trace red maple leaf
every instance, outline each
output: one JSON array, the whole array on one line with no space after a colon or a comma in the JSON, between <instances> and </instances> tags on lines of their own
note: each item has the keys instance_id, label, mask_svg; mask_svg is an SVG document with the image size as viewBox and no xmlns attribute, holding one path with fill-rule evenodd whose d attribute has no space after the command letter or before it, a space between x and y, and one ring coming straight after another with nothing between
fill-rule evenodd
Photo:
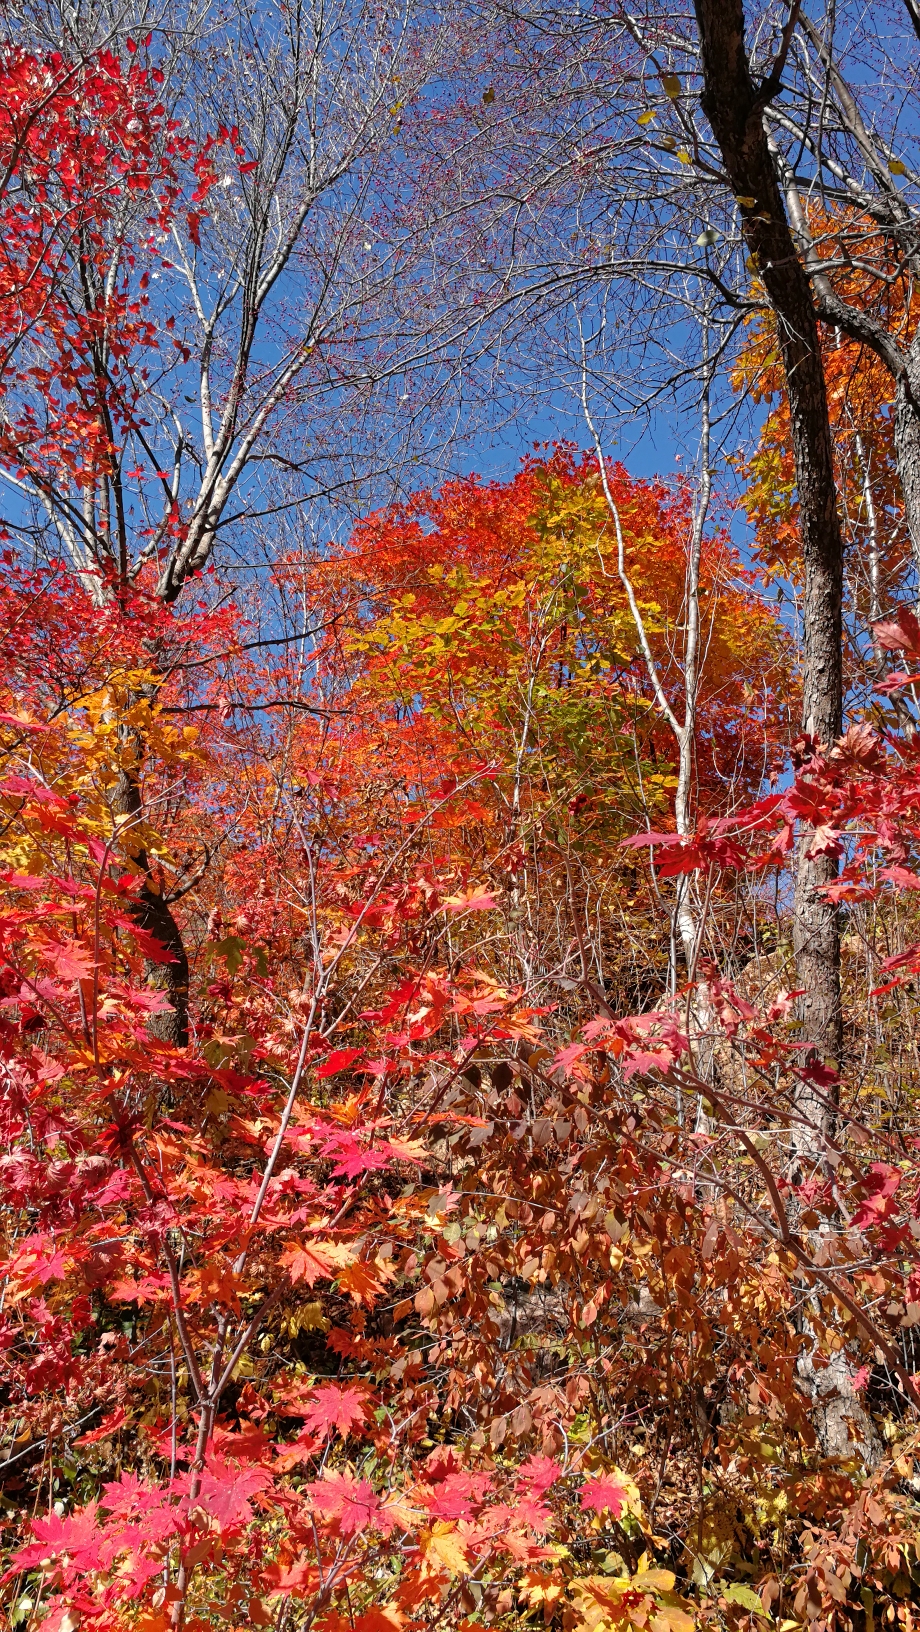
<instances>
[{"instance_id":1,"label":"red maple leaf","mask_svg":"<svg viewBox=\"0 0 920 1632\"><path fill-rule=\"evenodd\" d=\"M253 1516L249 1498L271 1483L267 1470L250 1466L240 1471L216 1456L208 1457L207 1468L201 1479L199 1502L222 1529L233 1529L248 1521Z\"/></svg>"},{"instance_id":2,"label":"red maple leaf","mask_svg":"<svg viewBox=\"0 0 920 1632\"><path fill-rule=\"evenodd\" d=\"M518 1482L533 1493L541 1495L555 1483L562 1475L562 1468L554 1459L544 1455L534 1455L522 1464L518 1471Z\"/></svg>"},{"instance_id":3,"label":"red maple leaf","mask_svg":"<svg viewBox=\"0 0 920 1632\"><path fill-rule=\"evenodd\" d=\"M315 1390L312 1402L304 1413L305 1426L318 1433L330 1435L337 1430L344 1438L355 1424L364 1422L366 1399L363 1390L358 1387L343 1387L337 1384L329 1384Z\"/></svg>"},{"instance_id":4,"label":"red maple leaf","mask_svg":"<svg viewBox=\"0 0 920 1632\"><path fill-rule=\"evenodd\" d=\"M123 1406L119 1406L106 1417L102 1421L97 1428L82 1435L72 1442L76 1446L88 1446L96 1443L116 1432L127 1420L127 1414Z\"/></svg>"},{"instance_id":5,"label":"red maple leaf","mask_svg":"<svg viewBox=\"0 0 920 1632\"><path fill-rule=\"evenodd\" d=\"M891 1218L896 1210L893 1198L902 1181L902 1174L899 1169L884 1163L873 1163L868 1174L864 1176L861 1182L868 1194L853 1214L850 1224L857 1229L866 1229Z\"/></svg>"},{"instance_id":6,"label":"red maple leaf","mask_svg":"<svg viewBox=\"0 0 920 1632\"><path fill-rule=\"evenodd\" d=\"M44 950L47 958L59 978L64 981L75 981L93 978L93 965L91 955L77 943L49 943Z\"/></svg>"},{"instance_id":7,"label":"red maple leaf","mask_svg":"<svg viewBox=\"0 0 920 1632\"><path fill-rule=\"evenodd\" d=\"M914 613L907 608L901 608L896 619L882 621L873 625L873 640L881 649L891 651L903 650L920 656L920 623Z\"/></svg>"},{"instance_id":8,"label":"red maple leaf","mask_svg":"<svg viewBox=\"0 0 920 1632\"><path fill-rule=\"evenodd\" d=\"M619 1518L627 1502L627 1491L619 1481L609 1475L601 1475L587 1482L582 1489L580 1499L582 1510L592 1509L599 1512L607 1509L615 1521Z\"/></svg>"},{"instance_id":9,"label":"red maple leaf","mask_svg":"<svg viewBox=\"0 0 920 1632\"><path fill-rule=\"evenodd\" d=\"M68 1516L50 1515L46 1518L32 1520L31 1528L37 1540L21 1549L14 1555L13 1562L21 1569L29 1569L40 1564L47 1564L49 1559L65 1553L71 1562L84 1570L94 1570L99 1568L103 1537L98 1518L98 1505L94 1502Z\"/></svg>"},{"instance_id":10,"label":"red maple leaf","mask_svg":"<svg viewBox=\"0 0 920 1632\"><path fill-rule=\"evenodd\" d=\"M445 898L444 905L454 914L470 911L484 911L496 908L498 904L496 896L481 885Z\"/></svg>"},{"instance_id":11,"label":"red maple leaf","mask_svg":"<svg viewBox=\"0 0 920 1632\"><path fill-rule=\"evenodd\" d=\"M380 1503L368 1480L357 1480L348 1474L331 1473L308 1487L305 1492L313 1507L329 1518L336 1520L344 1536L353 1535L369 1527L380 1516Z\"/></svg>"},{"instance_id":12,"label":"red maple leaf","mask_svg":"<svg viewBox=\"0 0 920 1632\"><path fill-rule=\"evenodd\" d=\"M363 1048L346 1048L332 1051L323 1064L318 1067L317 1076L321 1078L330 1077L345 1069L364 1054Z\"/></svg>"},{"instance_id":13,"label":"red maple leaf","mask_svg":"<svg viewBox=\"0 0 920 1632\"><path fill-rule=\"evenodd\" d=\"M470 1473L464 1470L448 1474L439 1480L430 1493L426 1492L422 1498L431 1516L450 1520L469 1519L475 1502L481 1499L491 1482L488 1475Z\"/></svg>"},{"instance_id":14,"label":"red maple leaf","mask_svg":"<svg viewBox=\"0 0 920 1632\"><path fill-rule=\"evenodd\" d=\"M916 890L920 890L920 876L909 869L899 865L895 865L880 869L880 875L901 888Z\"/></svg>"}]
</instances>

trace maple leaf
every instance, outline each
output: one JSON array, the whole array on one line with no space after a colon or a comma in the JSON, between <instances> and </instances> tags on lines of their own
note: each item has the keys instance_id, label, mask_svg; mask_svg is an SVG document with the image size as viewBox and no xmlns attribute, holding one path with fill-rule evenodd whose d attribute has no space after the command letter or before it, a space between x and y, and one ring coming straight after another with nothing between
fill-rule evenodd
<instances>
[{"instance_id":1,"label":"maple leaf","mask_svg":"<svg viewBox=\"0 0 920 1632\"><path fill-rule=\"evenodd\" d=\"M552 1520L550 1509L534 1494L524 1492L517 1497L511 1517L518 1526L524 1526L530 1533L542 1533L548 1529Z\"/></svg>"},{"instance_id":2,"label":"maple leaf","mask_svg":"<svg viewBox=\"0 0 920 1632\"><path fill-rule=\"evenodd\" d=\"M230 1266L212 1262L204 1264L184 1279L182 1287L184 1298L190 1304L199 1303L205 1305L214 1303L230 1308L239 1313L239 1292L240 1282Z\"/></svg>"},{"instance_id":3,"label":"maple leaf","mask_svg":"<svg viewBox=\"0 0 920 1632\"><path fill-rule=\"evenodd\" d=\"M360 1048L345 1048L331 1051L323 1064L317 1068L317 1076L321 1078L327 1078L347 1068L363 1055L365 1051Z\"/></svg>"},{"instance_id":4,"label":"maple leaf","mask_svg":"<svg viewBox=\"0 0 920 1632\"><path fill-rule=\"evenodd\" d=\"M667 1071L676 1060L676 1053L668 1047L662 1047L656 1050L636 1047L631 1049L622 1062L623 1077L628 1080L635 1074L645 1075L655 1071Z\"/></svg>"},{"instance_id":5,"label":"maple leaf","mask_svg":"<svg viewBox=\"0 0 920 1632\"><path fill-rule=\"evenodd\" d=\"M354 1621L354 1632L400 1632L406 1624L406 1615L393 1603L372 1607L357 1616Z\"/></svg>"},{"instance_id":6,"label":"maple leaf","mask_svg":"<svg viewBox=\"0 0 920 1632\"><path fill-rule=\"evenodd\" d=\"M122 927L127 928L134 939L139 949L146 959L157 964L167 965L177 961L175 955L166 949L162 942L150 933L129 920L125 919Z\"/></svg>"},{"instance_id":7,"label":"maple leaf","mask_svg":"<svg viewBox=\"0 0 920 1632\"><path fill-rule=\"evenodd\" d=\"M354 1260L339 1271L338 1280L339 1287L357 1304L367 1304L369 1308L374 1304L381 1290L394 1273L385 1260L377 1259L372 1263L361 1260Z\"/></svg>"},{"instance_id":8,"label":"maple leaf","mask_svg":"<svg viewBox=\"0 0 920 1632\"><path fill-rule=\"evenodd\" d=\"M21 889L34 890L47 889L48 880L40 875L21 874L11 870L6 870L0 876L10 889Z\"/></svg>"},{"instance_id":9,"label":"maple leaf","mask_svg":"<svg viewBox=\"0 0 920 1632\"><path fill-rule=\"evenodd\" d=\"M468 1517L475 1502L481 1499L491 1482L488 1475L471 1473L462 1470L449 1473L439 1481L430 1492L421 1492L420 1497L430 1514L444 1520L458 1520Z\"/></svg>"},{"instance_id":10,"label":"maple leaf","mask_svg":"<svg viewBox=\"0 0 920 1632\"><path fill-rule=\"evenodd\" d=\"M815 1082L819 1087L826 1088L832 1087L839 1082L839 1074L837 1070L820 1060L811 1060L803 1066L795 1068L795 1073L801 1080Z\"/></svg>"},{"instance_id":11,"label":"maple leaf","mask_svg":"<svg viewBox=\"0 0 920 1632\"><path fill-rule=\"evenodd\" d=\"M843 761L864 769L879 771L884 770L885 760L882 743L877 732L866 723L853 723L843 734L835 744L830 756L833 761Z\"/></svg>"},{"instance_id":12,"label":"maple leaf","mask_svg":"<svg viewBox=\"0 0 920 1632\"><path fill-rule=\"evenodd\" d=\"M78 981L92 978L94 965L90 954L77 943L46 943L42 950L45 956L54 969L59 979L67 981Z\"/></svg>"},{"instance_id":13,"label":"maple leaf","mask_svg":"<svg viewBox=\"0 0 920 1632\"><path fill-rule=\"evenodd\" d=\"M333 1169L333 1175L354 1178L365 1172L385 1168L388 1164L387 1154L381 1147L365 1147L354 1134L334 1132L326 1136L322 1141L323 1154L334 1158L336 1164Z\"/></svg>"},{"instance_id":14,"label":"maple leaf","mask_svg":"<svg viewBox=\"0 0 920 1632\"><path fill-rule=\"evenodd\" d=\"M404 1139L389 1139L384 1142L382 1148L387 1155L398 1160L410 1161L421 1164L427 1159L427 1148L422 1142Z\"/></svg>"},{"instance_id":15,"label":"maple leaf","mask_svg":"<svg viewBox=\"0 0 920 1632\"><path fill-rule=\"evenodd\" d=\"M163 1490L131 1470L123 1470L117 1479L106 1483L103 1487L103 1505L112 1518L127 1518L141 1514L149 1514L163 1508L165 1496Z\"/></svg>"},{"instance_id":16,"label":"maple leaf","mask_svg":"<svg viewBox=\"0 0 920 1632\"><path fill-rule=\"evenodd\" d=\"M553 1059L549 1067L550 1073L560 1070L567 1073L570 1069L588 1050L586 1045L576 1042L568 1045L559 1051Z\"/></svg>"},{"instance_id":17,"label":"maple leaf","mask_svg":"<svg viewBox=\"0 0 920 1632\"><path fill-rule=\"evenodd\" d=\"M897 865L880 869L880 875L902 888L914 890L920 890L920 876L907 868Z\"/></svg>"},{"instance_id":18,"label":"maple leaf","mask_svg":"<svg viewBox=\"0 0 920 1632\"><path fill-rule=\"evenodd\" d=\"M10 724L19 730L29 733L46 734L52 730L50 726L44 723L30 720L7 712L0 712L0 723Z\"/></svg>"},{"instance_id":19,"label":"maple leaf","mask_svg":"<svg viewBox=\"0 0 920 1632\"><path fill-rule=\"evenodd\" d=\"M31 1529L37 1540L14 1553L13 1562L20 1569L30 1569L66 1553L71 1566L85 1572L100 1568L103 1536L98 1520L99 1504L93 1502L67 1516L50 1515L46 1518L32 1519Z\"/></svg>"},{"instance_id":20,"label":"maple leaf","mask_svg":"<svg viewBox=\"0 0 920 1632\"><path fill-rule=\"evenodd\" d=\"M518 1468L518 1482L535 1493L542 1495L562 1476L563 1469L554 1459L544 1455L533 1455Z\"/></svg>"},{"instance_id":21,"label":"maple leaf","mask_svg":"<svg viewBox=\"0 0 920 1632\"><path fill-rule=\"evenodd\" d=\"M682 836L676 833L647 830L628 836L619 842L623 848L636 848L644 846L655 847L680 846L686 842Z\"/></svg>"},{"instance_id":22,"label":"maple leaf","mask_svg":"<svg viewBox=\"0 0 920 1632\"><path fill-rule=\"evenodd\" d=\"M14 775L9 775L0 782L0 794L16 797L28 797L40 804L54 805L58 808L66 808L64 801L50 789L37 780Z\"/></svg>"},{"instance_id":23,"label":"maple leaf","mask_svg":"<svg viewBox=\"0 0 920 1632\"><path fill-rule=\"evenodd\" d=\"M526 1571L521 1577L519 1588L521 1595L532 1608L536 1608L543 1604L551 1606L561 1597L564 1590L564 1582L556 1575L549 1575L542 1572Z\"/></svg>"},{"instance_id":24,"label":"maple leaf","mask_svg":"<svg viewBox=\"0 0 920 1632\"><path fill-rule=\"evenodd\" d=\"M369 1481L355 1479L351 1474L327 1472L321 1480L305 1487L304 1493L312 1507L336 1522L344 1536L354 1535L370 1527L380 1514L381 1504Z\"/></svg>"},{"instance_id":25,"label":"maple leaf","mask_svg":"<svg viewBox=\"0 0 920 1632\"><path fill-rule=\"evenodd\" d=\"M116 1432L128 1419L124 1407L119 1406L101 1421L97 1428L80 1436L73 1441L74 1446L88 1446L96 1443Z\"/></svg>"},{"instance_id":26,"label":"maple leaf","mask_svg":"<svg viewBox=\"0 0 920 1632\"><path fill-rule=\"evenodd\" d=\"M843 848L843 841L839 832L832 823L820 823L814 828L807 854L811 857L816 857L822 855L839 856Z\"/></svg>"},{"instance_id":27,"label":"maple leaf","mask_svg":"<svg viewBox=\"0 0 920 1632\"><path fill-rule=\"evenodd\" d=\"M306 1429L325 1435L330 1435L337 1430L344 1437L349 1433L354 1425L364 1421L367 1403L364 1391L356 1386L345 1387L330 1383L315 1390L312 1402L303 1414Z\"/></svg>"},{"instance_id":28,"label":"maple leaf","mask_svg":"<svg viewBox=\"0 0 920 1632\"><path fill-rule=\"evenodd\" d=\"M491 910L497 907L499 903L495 895L485 888L480 886L444 898L443 904L454 914L469 911L482 911Z\"/></svg>"},{"instance_id":29,"label":"maple leaf","mask_svg":"<svg viewBox=\"0 0 920 1632\"><path fill-rule=\"evenodd\" d=\"M455 1575L465 1574L469 1572L469 1560L455 1525L439 1520L433 1526L427 1538L422 1538L420 1544L427 1557L435 1559Z\"/></svg>"},{"instance_id":30,"label":"maple leaf","mask_svg":"<svg viewBox=\"0 0 920 1632\"><path fill-rule=\"evenodd\" d=\"M252 1516L251 1497L264 1490L271 1484L271 1476L267 1469L259 1467L236 1469L215 1455L210 1455L201 1479L198 1501L223 1530L234 1529L247 1522Z\"/></svg>"},{"instance_id":31,"label":"maple leaf","mask_svg":"<svg viewBox=\"0 0 920 1632\"><path fill-rule=\"evenodd\" d=\"M307 1559L302 1559L290 1566L268 1565L263 1574L278 1592L295 1593L310 1597L322 1583L323 1577L321 1570Z\"/></svg>"},{"instance_id":32,"label":"maple leaf","mask_svg":"<svg viewBox=\"0 0 920 1632\"><path fill-rule=\"evenodd\" d=\"M213 1448L223 1457L239 1462L251 1461L264 1462L271 1446L261 1422L242 1420L239 1429L224 1428L219 1422L215 1423L211 1441ZM246 1412L247 1417L258 1415L264 1418L268 1409L248 1383L241 1394L240 1412Z\"/></svg>"},{"instance_id":33,"label":"maple leaf","mask_svg":"<svg viewBox=\"0 0 920 1632\"><path fill-rule=\"evenodd\" d=\"M920 624L914 612L906 608L901 608L896 619L884 620L876 623L872 626L873 642L884 650L891 651L904 650L915 656L920 657Z\"/></svg>"},{"instance_id":34,"label":"maple leaf","mask_svg":"<svg viewBox=\"0 0 920 1632\"><path fill-rule=\"evenodd\" d=\"M873 888L849 879L845 879L837 883L820 887L820 893L833 902L847 901L858 902L877 898L878 891Z\"/></svg>"},{"instance_id":35,"label":"maple leaf","mask_svg":"<svg viewBox=\"0 0 920 1632\"><path fill-rule=\"evenodd\" d=\"M106 1289L106 1296L113 1301L134 1302L142 1305L166 1300L171 1297L171 1280L169 1274L165 1271L152 1274L146 1274L135 1279L119 1279L110 1283Z\"/></svg>"},{"instance_id":36,"label":"maple leaf","mask_svg":"<svg viewBox=\"0 0 920 1632\"><path fill-rule=\"evenodd\" d=\"M332 1278L338 1270L353 1263L353 1254L339 1244L328 1241L306 1243L291 1243L283 1251L280 1258L280 1265L287 1270L294 1285L304 1280L311 1289L320 1278Z\"/></svg>"},{"instance_id":37,"label":"maple leaf","mask_svg":"<svg viewBox=\"0 0 920 1632\"><path fill-rule=\"evenodd\" d=\"M53 1280L63 1280L67 1273L67 1256L63 1251L54 1249L53 1243L41 1237L31 1237L21 1244L15 1256L5 1269L12 1281L21 1283L20 1288L14 1295L16 1302L37 1286L43 1286Z\"/></svg>"},{"instance_id":38,"label":"maple leaf","mask_svg":"<svg viewBox=\"0 0 920 1632\"><path fill-rule=\"evenodd\" d=\"M878 680L873 683L873 691L885 694L892 694L920 681L920 674L901 671L896 671Z\"/></svg>"},{"instance_id":39,"label":"maple leaf","mask_svg":"<svg viewBox=\"0 0 920 1632\"><path fill-rule=\"evenodd\" d=\"M303 1463L311 1460L323 1446L323 1437L312 1433L302 1432L294 1440L285 1442L279 1446L273 1465L274 1471L281 1473L288 1472Z\"/></svg>"},{"instance_id":40,"label":"maple leaf","mask_svg":"<svg viewBox=\"0 0 920 1632\"><path fill-rule=\"evenodd\" d=\"M109 989L111 994L134 1007L151 1014L171 1012L172 1007L165 992L148 988L139 989L113 982Z\"/></svg>"},{"instance_id":41,"label":"maple leaf","mask_svg":"<svg viewBox=\"0 0 920 1632\"><path fill-rule=\"evenodd\" d=\"M580 1503L583 1510L609 1511L614 1520L619 1519L628 1501L628 1490L621 1480L606 1474L602 1474L586 1482L580 1493Z\"/></svg>"},{"instance_id":42,"label":"maple leaf","mask_svg":"<svg viewBox=\"0 0 920 1632\"><path fill-rule=\"evenodd\" d=\"M896 1210L893 1198L901 1183L903 1175L899 1169L884 1163L873 1163L861 1181L862 1188L869 1193L853 1213L850 1223L855 1229L866 1229L894 1217Z\"/></svg>"}]
</instances>

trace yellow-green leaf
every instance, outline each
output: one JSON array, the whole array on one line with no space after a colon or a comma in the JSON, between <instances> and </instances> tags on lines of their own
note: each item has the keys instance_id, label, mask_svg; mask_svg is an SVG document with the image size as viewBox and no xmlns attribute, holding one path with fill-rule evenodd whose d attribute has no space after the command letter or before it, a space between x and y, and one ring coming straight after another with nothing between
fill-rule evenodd
<instances>
[{"instance_id":1,"label":"yellow-green leaf","mask_svg":"<svg viewBox=\"0 0 920 1632\"><path fill-rule=\"evenodd\" d=\"M763 1613L763 1607L759 1595L749 1586L739 1583L733 1583L724 1590L724 1596L727 1600L753 1612Z\"/></svg>"}]
</instances>

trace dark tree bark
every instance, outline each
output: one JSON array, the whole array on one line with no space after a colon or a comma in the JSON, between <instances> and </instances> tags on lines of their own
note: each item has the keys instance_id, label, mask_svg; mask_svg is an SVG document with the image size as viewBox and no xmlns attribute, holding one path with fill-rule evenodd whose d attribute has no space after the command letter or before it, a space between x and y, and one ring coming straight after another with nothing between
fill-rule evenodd
<instances>
[{"instance_id":1,"label":"dark tree bark","mask_svg":"<svg viewBox=\"0 0 920 1632\"><path fill-rule=\"evenodd\" d=\"M843 541L837 507L832 441L817 319L809 278L800 260L787 216L763 118L764 110L780 89L781 59L770 78L758 85L753 82L744 41L743 0L695 0L703 75L702 108L710 124L740 208L746 245L774 310L790 412L805 579L803 728L807 734L830 745L842 730L842 629ZM838 873L836 859L808 855L810 834L800 839L795 894L794 945L804 1033L816 1053L839 1061L842 1049L839 924L836 910L819 891ZM798 1110L821 1130L828 1131L830 1114L825 1104L804 1087ZM817 1156L815 1138L806 1127L799 1134L801 1155Z\"/></svg>"},{"instance_id":2,"label":"dark tree bark","mask_svg":"<svg viewBox=\"0 0 920 1632\"><path fill-rule=\"evenodd\" d=\"M873 351L889 371L895 388L894 440L899 481L916 567L920 573L920 331L905 345L903 324L888 327L870 307L858 308L837 293L813 243L805 210L792 168L771 142L771 149L785 195L794 240L811 284L817 315L826 326L845 332L849 338ZM920 245L916 218L900 193L877 142L866 125L855 96L817 27L805 17L800 25L826 70L829 91L833 93L840 118L875 182L869 213L890 242L896 260L916 278L920 269ZM920 0L905 0L915 28L920 27ZM821 161L821 142L809 141L809 148L818 165Z\"/></svg>"},{"instance_id":3,"label":"dark tree bark","mask_svg":"<svg viewBox=\"0 0 920 1632\"><path fill-rule=\"evenodd\" d=\"M917 37L920 39L920 5L917 0L904 0L905 6Z\"/></svg>"},{"instance_id":4,"label":"dark tree bark","mask_svg":"<svg viewBox=\"0 0 920 1632\"><path fill-rule=\"evenodd\" d=\"M161 945L169 961L144 960L147 984L153 989L164 993L171 1008L149 1016L147 1027L149 1035L177 1047L186 1047L189 1040L189 965L181 933L168 901L154 874L147 851L142 842L132 841L129 828L125 833L124 848L143 876L143 885L131 912L139 927L154 937ZM138 765L122 770L115 791L114 805L117 814L141 823L143 819L143 800L140 782L140 758L141 746L138 742Z\"/></svg>"}]
</instances>

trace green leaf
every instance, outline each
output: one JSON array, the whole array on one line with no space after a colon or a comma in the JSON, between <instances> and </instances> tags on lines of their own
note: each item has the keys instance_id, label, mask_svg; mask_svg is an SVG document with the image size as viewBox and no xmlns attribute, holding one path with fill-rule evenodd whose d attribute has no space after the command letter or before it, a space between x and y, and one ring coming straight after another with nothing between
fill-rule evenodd
<instances>
[{"instance_id":1,"label":"green leaf","mask_svg":"<svg viewBox=\"0 0 920 1632\"><path fill-rule=\"evenodd\" d=\"M242 963L246 944L240 937L228 936L217 943L206 943L203 949L204 954L211 958L218 956L225 960L228 972L231 978L237 973Z\"/></svg>"},{"instance_id":2,"label":"green leaf","mask_svg":"<svg viewBox=\"0 0 920 1632\"><path fill-rule=\"evenodd\" d=\"M738 1583L733 1583L725 1589L724 1596L727 1600L753 1612L763 1613L763 1608L760 1597L751 1587Z\"/></svg>"}]
</instances>

